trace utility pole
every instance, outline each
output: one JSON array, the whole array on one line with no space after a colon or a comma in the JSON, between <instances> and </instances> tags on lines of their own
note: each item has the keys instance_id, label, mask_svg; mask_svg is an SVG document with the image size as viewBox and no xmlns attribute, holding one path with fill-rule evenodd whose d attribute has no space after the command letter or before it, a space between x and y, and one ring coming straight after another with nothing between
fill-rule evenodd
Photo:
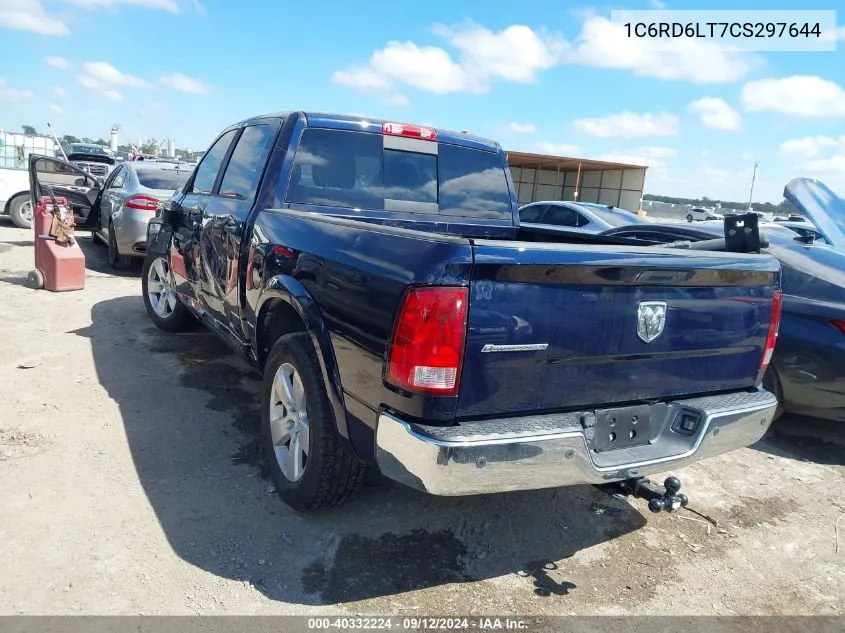
<instances>
[{"instance_id":1,"label":"utility pole","mask_svg":"<svg viewBox=\"0 0 845 633\"><path fill-rule=\"evenodd\" d=\"M753 171L751 183L749 201L747 210L750 212L752 203L754 185L756 177L756 173L759 161L755 161Z\"/></svg>"}]
</instances>

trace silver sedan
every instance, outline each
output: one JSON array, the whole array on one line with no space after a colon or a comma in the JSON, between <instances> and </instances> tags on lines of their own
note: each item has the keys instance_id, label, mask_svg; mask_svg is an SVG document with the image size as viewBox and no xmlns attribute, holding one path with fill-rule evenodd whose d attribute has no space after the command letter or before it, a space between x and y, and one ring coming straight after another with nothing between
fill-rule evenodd
<instances>
[{"instance_id":1,"label":"silver sedan","mask_svg":"<svg viewBox=\"0 0 845 633\"><path fill-rule=\"evenodd\" d=\"M109 263L116 269L130 267L133 258L142 258L146 251L147 226L161 202L170 198L175 190L182 186L194 170L182 163L144 161L140 162L126 162L113 171L104 182L99 202L99 220L93 231L94 240L98 238L107 243Z\"/></svg>"}]
</instances>

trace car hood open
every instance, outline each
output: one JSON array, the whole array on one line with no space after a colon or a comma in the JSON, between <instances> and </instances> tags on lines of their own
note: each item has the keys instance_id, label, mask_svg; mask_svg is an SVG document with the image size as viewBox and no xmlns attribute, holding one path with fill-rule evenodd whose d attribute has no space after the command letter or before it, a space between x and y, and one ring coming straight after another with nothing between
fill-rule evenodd
<instances>
[{"instance_id":1,"label":"car hood open","mask_svg":"<svg viewBox=\"0 0 845 633\"><path fill-rule=\"evenodd\" d=\"M814 179L801 177L792 180L784 187L784 197L808 218L822 234L827 242L838 250L845 250L845 201L823 183Z\"/></svg>"},{"instance_id":2,"label":"car hood open","mask_svg":"<svg viewBox=\"0 0 845 633\"><path fill-rule=\"evenodd\" d=\"M71 153L67 155L68 160L74 162L83 162L102 163L110 165L114 165L117 161L115 159L105 155L79 152L77 153Z\"/></svg>"}]
</instances>

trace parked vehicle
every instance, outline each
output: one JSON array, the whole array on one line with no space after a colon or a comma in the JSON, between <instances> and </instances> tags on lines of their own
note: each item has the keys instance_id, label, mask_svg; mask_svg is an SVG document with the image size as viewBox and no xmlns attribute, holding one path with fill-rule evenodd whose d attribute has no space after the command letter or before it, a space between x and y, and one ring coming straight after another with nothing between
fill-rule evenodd
<instances>
[{"instance_id":1,"label":"parked vehicle","mask_svg":"<svg viewBox=\"0 0 845 633\"><path fill-rule=\"evenodd\" d=\"M50 184L55 194L67 197L73 209L78 229L90 228L94 239L100 239L108 245L108 258L112 267L118 269L129 267L134 259L143 258L146 251L147 225L162 202L171 197L178 188L185 183L191 172L176 164L152 162L126 162L120 165L104 180L96 179L75 164L56 158L33 156L30 160L30 177L41 189Z\"/></svg>"},{"instance_id":2,"label":"parked vehicle","mask_svg":"<svg viewBox=\"0 0 845 633\"><path fill-rule=\"evenodd\" d=\"M806 241L810 242L827 243L822 233L810 223L811 222L801 221L783 221L776 223L780 226L783 226L802 236Z\"/></svg>"},{"instance_id":3,"label":"parked vehicle","mask_svg":"<svg viewBox=\"0 0 845 633\"><path fill-rule=\"evenodd\" d=\"M700 221L720 220L724 219L724 215L715 211L696 207L687 210L686 217L687 222Z\"/></svg>"},{"instance_id":4,"label":"parked vehicle","mask_svg":"<svg viewBox=\"0 0 845 633\"><path fill-rule=\"evenodd\" d=\"M772 223L763 227L770 242L767 251L779 259L782 267L783 313L776 350L762 384L777 395L781 406L778 413L787 412L845 422L845 202L822 184L808 179L797 179L787 184L784 195L812 221L800 223ZM654 224L647 226L618 227L607 232L608 236L633 238L652 245L680 240L709 240L721 233L721 223L701 223L693 227L675 224ZM816 228L822 240L809 240L805 230Z\"/></svg>"},{"instance_id":5,"label":"parked vehicle","mask_svg":"<svg viewBox=\"0 0 845 633\"><path fill-rule=\"evenodd\" d=\"M539 228L560 226L565 227L575 227L582 231L593 233L599 233L615 226L646 222L633 213L626 210L607 205L591 203L560 201L539 201L524 205L519 211L520 225L525 227L532 226Z\"/></svg>"},{"instance_id":6,"label":"parked vehicle","mask_svg":"<svg viewBox=\"0 0 845 633\"><path fill-rule=\"evenodd\" d=\"M186 329L195 316L263 372L260 428L270 473L282 499L296 509L309 510L345 501L355 493L369 464L402 484L443 496L621 481L632 483L635 495L654 488L650 510L676 509L683 503L673 478L664 489L647 485L641 477L753 443L765 433L775 412L776 399L759 385L775 342L780 303L779 265L767 255L612 245L573 245L567 237L519 226L517 199L504 152L497 143L458 132L344 116L292 112L253 118L228 127L212 144L187 182L151 222L142 279L144 303L152 321L167 332Z\"/></svg>"},{"instance_id":7,"label":"parked vehicle","mask_svg":"<svg viewBox=\"0 0 845 633\"><path fill-rule=\"evenodd\" d=\"M16 226L20 228L32 228L33 208L30 197L29 176L26 169L14 167L0 167L0 211L2 215L8 215Z\"/></svg>"},{"instance_id":8,"label":"parked vehicle","mask_svg":"<svg viewBox=\"0 0 845 633\"><path fill-rule=\"evenodd\" d=\"M98 218L92 229L92 235L107 244L109 262L115 268L126 268L130 266L133 258L145 257L147 241L147 225L163 201L169 199L178 188L185 183L192 171L177 163L157 162L127 162L116 169L104 183L101 194L93 206Z\"/></svg>"},{"instance_id":9,"label":"parked vehicle","mask_svg":"<svg viewBox=\"0 0 845 633\"><path fill-rule=\"evenodd\" d=\"M76 166L96 177L104 178L109 174L117 162L114 155L100 146L95 144L77 143L69 143L66 154L68 159Z\"/></svg>"}]
</instances>

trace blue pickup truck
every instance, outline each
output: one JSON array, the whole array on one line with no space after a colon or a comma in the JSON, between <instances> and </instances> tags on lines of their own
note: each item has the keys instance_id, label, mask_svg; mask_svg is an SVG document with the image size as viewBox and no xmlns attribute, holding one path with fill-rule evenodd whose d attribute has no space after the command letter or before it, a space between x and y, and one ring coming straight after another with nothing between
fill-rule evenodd
<instances>
[{"instance_id":1,"label":"blue pickup truck","mask_svg":"<svg viewBox=\"0 0 845 633\"><path fill-rule=\"evenodd\" d=\"M674 479L661 488L644 477L754 443L765 433L775 413L776 399L759 386L775 343L780 310L780 268L775 258L757 253L632 246L623 241L579 245L566 236L519 227L518 207L505 155L497 143L461 133L350 116L288 112L253 118L230 126L211 144L192 176L150 224L142 282L146 310L157 327L178 332L198 319L246 357L263 375L260 429L272 478L283 501L302 512L342 502L354 495L368 466L401 483L438 495L462 495L585 484L627 483L626 490L650 499L650 509L677 509L684 500Z\"/></svg>"}]
</instances>

